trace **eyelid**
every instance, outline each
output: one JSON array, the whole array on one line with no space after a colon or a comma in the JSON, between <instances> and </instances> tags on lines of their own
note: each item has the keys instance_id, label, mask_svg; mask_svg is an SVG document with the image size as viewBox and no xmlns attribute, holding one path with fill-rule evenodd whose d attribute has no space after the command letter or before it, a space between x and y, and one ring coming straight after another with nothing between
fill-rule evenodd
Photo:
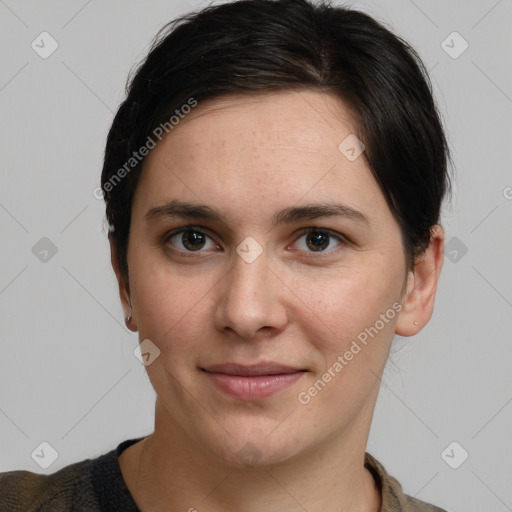
<instances>
[{"instance_id":1,"label":"eyelid","mask_svg":"<svg viewBox=\"0 0 512 512\"><path fill-rule=\"evenodd\" d=\"M163 235L163 240L167 240L171 237L186 231L195 231L199 232L208 236L210 236L207 229L197 225L185 225L187 226L182 226L171 230L167 232Z\"/></svg>"},{"instance_id":2,"label":"eyelid","mask_svg":"<svg viewBox=\"0 0 512 512\"><path fill-rule=\"evenodd\" d=\"M343 234L327 228L316 226L313 226L304 228L299 229L296 233L299 235L302 235L307 234L311 232L319 232L326 233L341 240L342 241L348 241L347 237L343 235Z\"/></svg>"}]
</instances>

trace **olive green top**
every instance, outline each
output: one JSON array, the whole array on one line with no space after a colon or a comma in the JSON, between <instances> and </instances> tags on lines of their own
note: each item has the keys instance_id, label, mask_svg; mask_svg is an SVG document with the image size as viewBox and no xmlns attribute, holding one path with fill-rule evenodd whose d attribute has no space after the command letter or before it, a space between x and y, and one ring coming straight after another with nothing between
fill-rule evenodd
<instances>
[{"instance_id":1,"label":"olive green top","mask_svg":"<svg viewBox=\"0 0 512 512\"><path fill-rule=\"evenodd\" d=\"M143 438L125 440L115 449L106 454L94 459L89 459L69 465L52 474L44 475L22 470L0 473L0 512L126 512L140 512L123 479L118 460L119 455L127 448ZM372 474L382 495L382 503L381 512L446 512L442 509L425 503L404 494L398 481L389 475L381 464L370 455L366 454L365 465Z\"/></svg>"}]
</instances>

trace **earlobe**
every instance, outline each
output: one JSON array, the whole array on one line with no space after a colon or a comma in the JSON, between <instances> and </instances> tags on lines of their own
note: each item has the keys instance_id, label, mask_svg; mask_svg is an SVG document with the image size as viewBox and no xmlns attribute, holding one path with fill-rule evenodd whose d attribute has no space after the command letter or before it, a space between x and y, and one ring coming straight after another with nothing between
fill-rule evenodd
<instances>
[{"instance_id":1,"label":"earlobe","mask_svg":"<svg viewBox=\"0 0 512 512\"><path fill-rule=\"evenodd\" d=\"M437 285L443 262L444 230L440 225L435 225L431 230L431 239L428 247L415 264L414 269L409 272L407 282L407 290L402 303L402 308L395 327L395 333L401 336L412 336L418 333L430 320L433 310Z\"/></svg>"}]
</instances>

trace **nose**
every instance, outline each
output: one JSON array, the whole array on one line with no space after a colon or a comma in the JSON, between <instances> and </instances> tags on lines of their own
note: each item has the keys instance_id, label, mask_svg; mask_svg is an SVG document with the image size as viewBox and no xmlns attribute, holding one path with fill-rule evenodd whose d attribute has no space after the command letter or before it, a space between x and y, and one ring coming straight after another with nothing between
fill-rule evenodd
<instances>
[{"instance_id":1,"label":"nose","mask_svg":"<svg viewBox=\"0 0 512 512\"><path fill-rule=\"evenodd\" d=\"M283 330L287 322L287 314L284 302L287 290L285 285L278 275L270 267L265 251L256 260L249 263L237 254L234 257L233 266L223 280L219 284L221 288L215 316L216 327L221 331L235 333L240 337L248 340L253 339L259 335L268 335L275 331Z\"/></svg>"}]
</instances>

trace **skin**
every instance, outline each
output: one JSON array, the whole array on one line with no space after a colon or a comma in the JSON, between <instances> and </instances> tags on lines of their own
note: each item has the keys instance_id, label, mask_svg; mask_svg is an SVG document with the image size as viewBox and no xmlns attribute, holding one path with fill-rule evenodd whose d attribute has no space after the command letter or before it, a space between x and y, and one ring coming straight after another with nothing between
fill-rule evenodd
<instances>
[{"instance_id":1,"label":"skin","mask_svg":"<svg viewBox=\"0 0 512 512\"><path fill-rule=\"evenodd\" d=\"M442 259L444 233L440 226L433 227L431 244L412 270L407 270L400 229L362 156L351 162L337 149L341 141L356 130L349 108L329 93L306 90L210 100L199 105L148 154L134 198L128 250L129 277L121 275L112 243L112 263L118 279L121 299L130 330L138 331L140 340L150 339L162 352L146 369L157 395L154 433L126 450L120 457L121 472L141 511L179 510L216 511L378 511L381 497L371 475L362 465L380 380L394 334L413 336L430 321ZM237 401L216 388L200 367L227 362L250 364L271 360L306 370L297 382L266 399ZM298 394L307 390L346 352L357 335L376 322L395 303L403 307L306 405L299 402ZM321 217L272 226L272 216L283 208L330 202L345 204L367 216L368 224L346 217ZM149 210L176 199L207 205L222 212L226 221L179 218L144 219ZM165 239L167 232L188 226L200 226L208 233L198 252L183 244L182 234ZM250 264L235 249L248 237L253 237L264 251ZM304 228L331 229L323 250L316 250ZM238 455L245 445L258 455L250 462ZM337 240L336 232L348 240Z\"/></svg>"}]
</instances>

